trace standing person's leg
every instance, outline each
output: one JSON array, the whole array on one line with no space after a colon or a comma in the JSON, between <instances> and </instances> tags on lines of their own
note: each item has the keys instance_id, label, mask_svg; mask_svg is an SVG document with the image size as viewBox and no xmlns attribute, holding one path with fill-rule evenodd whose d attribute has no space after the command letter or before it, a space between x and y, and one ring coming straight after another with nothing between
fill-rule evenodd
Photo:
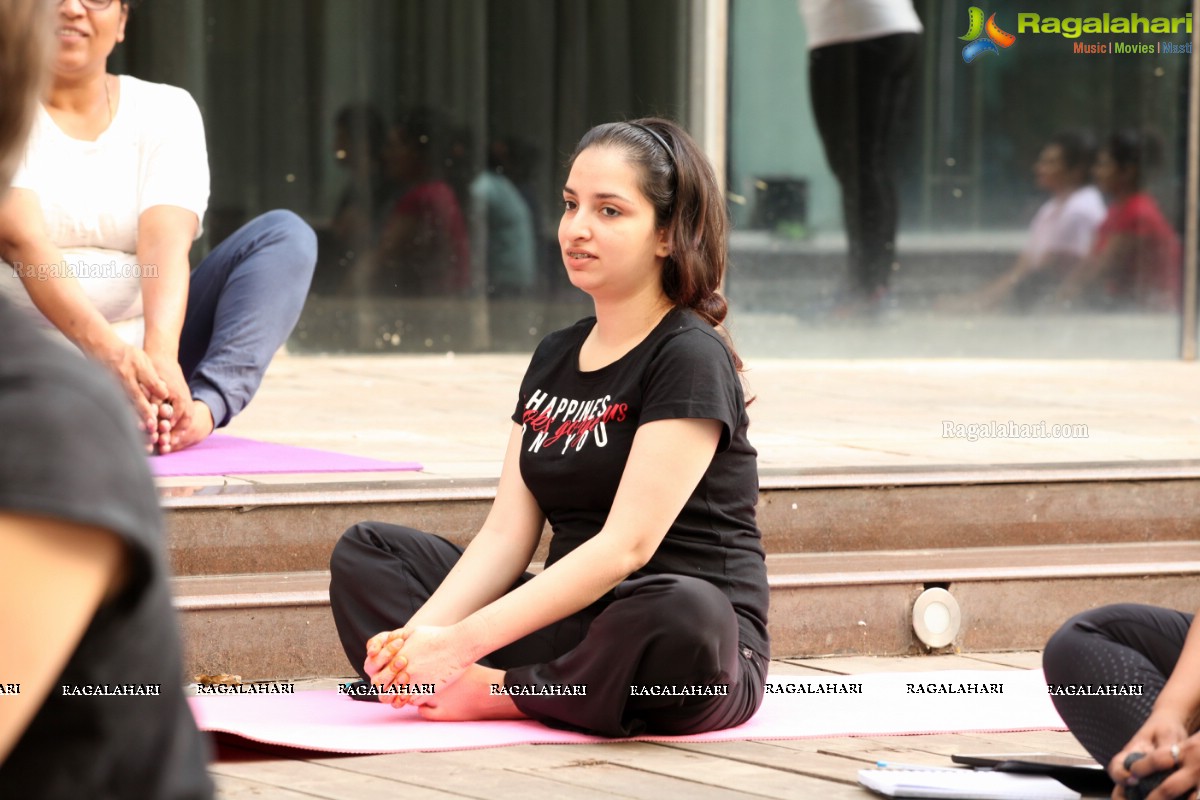
<instances>
[{"instance_id":1,"label":"standing person's leg","mask_svg":"<svg viewBox=\"0 0 1200 800\"><path fill-rule=\"evenodd\" d=\"M727 597L717 587L700 579L670 575L655 575L623 582L614 591L613 601L591 621L581 642L555 660L506 670L506 687L586 686L587 696L513 696L514 703L523 714L553 726L579 729L611 736L627 736L642 733L685 734L733 727L747 720L761 704L766 673L766 657L739 645L737 618ZM652 693L633 695L631 687L727 687L727 696L675 696Z\"/></svg>"},{"instance_id":2,"label":"standing person's leg","mask_svg":"<svg viewBox=\"0 0 1200 800\"><path fill-rule=\"evenodd\" d=\"M1143 686L1143 695L1091 696L1052 694L1053 703L1072 733L1098 762L1105 765L1124 747L1149 716L1154 703L1178 661L1192 618L1190 614L1145 605L1115 604L1081 613L1069 620L1048 642L1043 655L1043 665L1047 683L1052 687L1091 686Z\"/></svg>"},{"instance_id":3,"label":"standing person's leg","mask_svg":"<svg viewBox=\"0 0 1200 800\"><path fill-rule=\"evenodd\" d=\"M888 289L894 264L898 206L892 151L901 121L907 113L917 61L919 35L910 33L887 36L861 42L856 52L856 85L852 96L857 98L858 130L854 144L858 169L858 228L861 239L861 280L865 293L877 294Z\"/></svg>"},{"instance_id":4,"label":"standing person's leg","mask_svg":"<svg viewBox=\"0 0 1200 800\"><path fill-rule=\"evenodd\" d=\"M859 112L856 101L857 69L856 42L814 48L809 55L809 81L814 117L829 167L839 182L848 250L848 292L857 296L867 293L862 249L861 182L857 142L859 138Z\"/></svg>"},{"instance_id":5,"label":"standing person's leg","mask_svg":"<svg viewBox=\"0 0 1200 800\"><path fill-rule=\"evenodd\" d=\"M244 408L258 388L274 353L287 339L299 318L311 281L316 258L316 238L311 228L291 211L271 211L250 221L210 252L191 275L187 308L180 343L180 363L195 399L203 402L211 411L215 427L222 427Z\"/></svg>"}]
</instances>

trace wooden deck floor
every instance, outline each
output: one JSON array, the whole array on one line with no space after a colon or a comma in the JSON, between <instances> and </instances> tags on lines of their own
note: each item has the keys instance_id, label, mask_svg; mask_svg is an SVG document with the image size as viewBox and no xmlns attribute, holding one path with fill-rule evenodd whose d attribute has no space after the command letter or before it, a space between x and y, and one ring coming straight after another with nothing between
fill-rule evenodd
<instances>
[{"instance_id":1,"label":"wooden deck floor","mask_svg":"<svg viewBox=\"0 0 1200 800\"><path fill-rule=\"evenodd\" d=\"M326 756L222 745L212 769L222 799L256 798L354 800L361 798L480 798L485 800L619 797L649 800L727 798L806 798L834 800L875 796L856 784L856 771L882 760L916 764L949 765L948 755L958 752L1048 752L1082 755L1086 754L1069 733L1031 732L1020 733L755 741L703 744L618 743L589 745L532 745L464 751L366 756ZM809 675L948 669L1025 669L1041 665L1039 652L896 658L852 657L774 661L771 673Z\"/></svg>"}]
</instances>

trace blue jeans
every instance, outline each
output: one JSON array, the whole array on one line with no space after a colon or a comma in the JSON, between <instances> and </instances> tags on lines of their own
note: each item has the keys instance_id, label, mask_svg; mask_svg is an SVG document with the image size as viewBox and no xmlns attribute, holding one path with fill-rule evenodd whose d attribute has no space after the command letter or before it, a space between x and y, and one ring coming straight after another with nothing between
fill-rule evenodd
<instances>
[{"instance_id":1,"label":"blue jeans","mask_svg":"<svg viewBox=\"0 0 1200 800\"><path fill-rule=\"evenodd\" d=\"M191 274L188 301L180 340L179 361L194 398L209 407L216 427L223 427L246 406L258 388L275 351L287 340L299 317L310 286L317 254L315 233L304 221L290 211L274 210L251 220L209 253Z\"/></svg>"}]
</instances>

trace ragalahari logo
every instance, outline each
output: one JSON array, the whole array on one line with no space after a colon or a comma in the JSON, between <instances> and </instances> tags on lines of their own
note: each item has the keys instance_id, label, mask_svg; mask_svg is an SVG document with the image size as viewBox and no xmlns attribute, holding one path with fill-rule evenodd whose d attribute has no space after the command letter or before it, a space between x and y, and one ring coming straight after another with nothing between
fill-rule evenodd
<instances>
[{"instance_id":1,"label":"ragalahari logo","mask_svg":"<svg viewBox=\"0 0 1200 800\"><path fill-rule=\"evenodd\" d=\"M980 8L972 6L969 10L969 29L967 33L959 38L970 43L963 48L962 55L965 63L970 63L984 53L999 53L1000 49L1006 49L1014 44L1016 37L1000 29L995 22L995 14L990 15L984 24L984 13Z\"/></svg>"}]
</instances>

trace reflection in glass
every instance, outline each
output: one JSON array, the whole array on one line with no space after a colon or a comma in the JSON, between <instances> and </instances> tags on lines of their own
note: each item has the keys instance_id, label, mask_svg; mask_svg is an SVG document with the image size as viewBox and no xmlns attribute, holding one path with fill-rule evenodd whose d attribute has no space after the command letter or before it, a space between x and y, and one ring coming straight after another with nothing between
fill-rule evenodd
<instances>
[{"instance_id":1,"label":"reflection in glass","mask_svg":"<svg viewBox=\"0 0 1200 800\"><path fill-rule=\"evenodd\" d=\"M1096 150L1093 137L1088 132L1068 131L1056 135L1047 142L1033 166L1033 174L1037 187L1050 195L1033 217L1024 246L1011 269L981 289L961 297L944 296L937 304L944 311L975 311L1008 308L1027 312L1044 305L1054 298L1065 278L1092 253L1097 231L1106 216L1105 201L1092 181Z\"/></svg>"},{"instance_id":2,"label":"reflection in glass","mask_svg":"<svg viewBox=\"0 0 1200 800\"><path fill-rule=\"evenodd\" d=\"M394 199L383 218L374 268L375 273L367 283L374 293L400 296L448 296L465 293L470 286L470 244L459 195L447 180L451 159L449 131L433 109L421 108L401 115L390 131L383 158L386 176L394 189Z\"/></svg>"},{"instance_id":3,"label":"reflection in glass","mask_svg":"<svg viewBox=\"0 0 1200 800\"><path fill-rule=\"evenodd\" d=\"M805 25L796 2L732 0L730 7L729 188L735 231L728 288L740 346L752 355L828 357L1038 357L1175 358L1179 351L1180 306L1178 240L1183 223L1188 64L1187 35L1152 33L1071 36L1020 29L1016 9L986 8L1013 42L964 61L962 37L971 31L970 4L914 0L923 33L914 126L894 136L901 225L890 284L893 301L870 314L835 315L849 251L836 178L828 163L811 109ZM1141 161L1135 190L1109 185L1096 173L1084 229L1094 227L1093 239L1048 228L1046 217L1071 197L1030 169L1059 131L1090 131L1103 150L1117 133L1131 130L1159 144L1156 169ZM1146 3L1112 0L1101 9L1087 0L1060 0L1052 4L1033 2L1018 10L1067 17L1148 15ZM801 210L783 218L769 206L782 186L803 186ZM1152 52L1100 53L1082 46L1100 39L1147 45ZM1184 17L1193 5L1182 0L1154 3L1153 16ZM1098 222L1094 191L1105 194L1105 209ZM1046 237L1068 241L1045 250L1040 243Z\"/></svg>"},{"instance_id":4,"label":"reflection in glass","mask_svg":"<svg viewBox=\"0 0 1200 800\"><path fill-rule=\"evenodd\" d=\"M318 278L290 346L307 350L436 352L496 350L529 351L546 332L589 314L590 304L566 281L555 238L565 154L595 122L657 113L687 120L692 2L685 0L607 0L603 2L431 0L154 0L130 18L135 31L114 65L119 71L187 87L204 111L213 175L207 242L215 242L266 207L290 207L321 232Z\"/></svg>"}]
</instances>

